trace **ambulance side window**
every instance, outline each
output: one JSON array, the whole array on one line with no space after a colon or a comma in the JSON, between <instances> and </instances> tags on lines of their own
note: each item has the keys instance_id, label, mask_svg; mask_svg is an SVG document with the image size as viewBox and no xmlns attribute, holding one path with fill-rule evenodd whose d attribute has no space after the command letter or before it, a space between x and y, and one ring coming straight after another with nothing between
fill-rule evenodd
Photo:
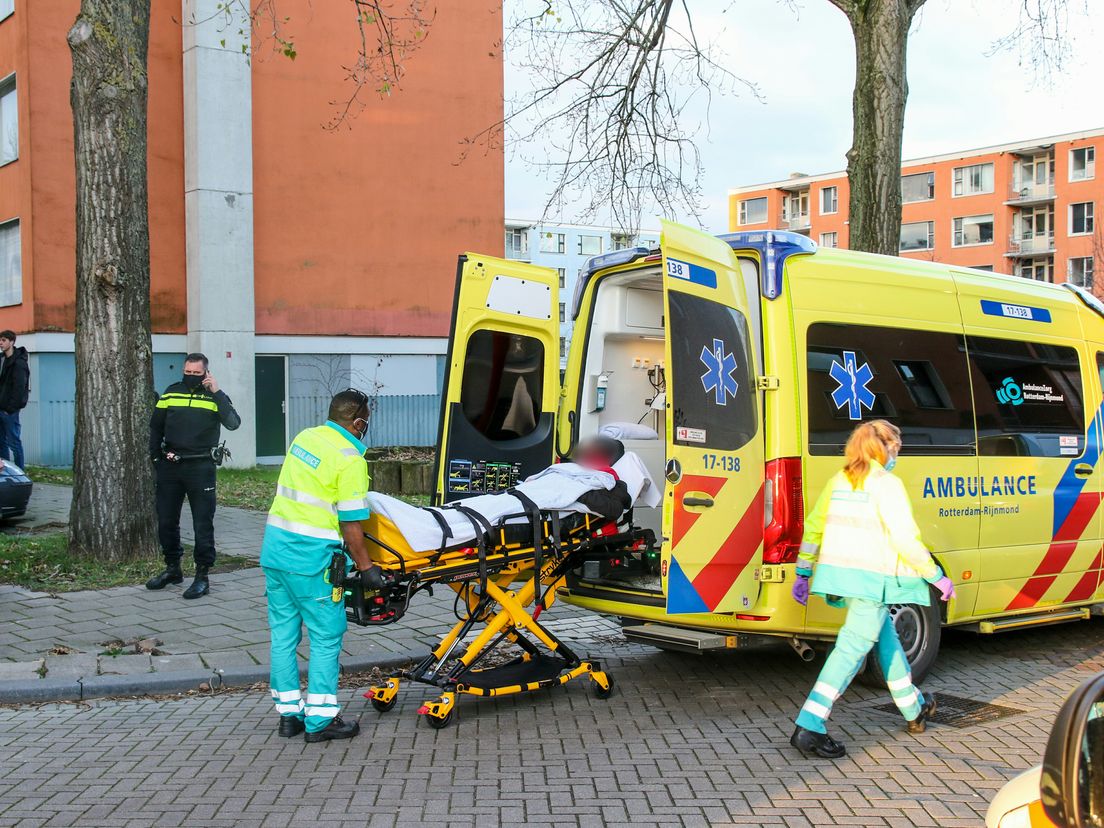
<instances>
[{"instance_id":1,"label":"ambulance side window","mask_svg":"<svg viewBox=\"0 0 1104 828\"><path fill-rule=\"evenodd\" d=\"M1077 351L1071 347L1006 339L972 336L967 338L976 408L980 455L996 456L1076 457L1085 450L1085 426L1080 364Z\"/></svg>"},{"instance_id":2,"label":"ambulance side window","mask_svg":"<svg viewBox=\"0 0 1104 828\"><path fill-rule=\"evenodd\" d=\"M668 293L672 363L669 367L668 381L672 391L674 442L679 445L733 451L747 444L758 431L755 383L752 370L747 320L741 312L724 305L674 290Z\"/></svg>"},{"instance_id":3,"label":"ambulance side window","mask_svg":"<svg viewBox=\"0 0 1104 828\"><path fill-rule=\"evenodd\" d=\"M462 411L468 422L489 439L503 441L529 436L536 428L541 418L545 353L542 343L534 337L489 330L478 330L470 336L467 345L460 400Z\"/></svg>"},{"instance_id":4,"label":"ambulance side window","mask_svg":"<svg viewBox=\"0 0 1104 828\"><path fill-rule=\"evenodd\" d=\"M941 456L972 456L975 452L975 434L964 338L958 334L898 328L817 322L809 327L807 338L809 448L813 455L839 455L853 428L863 420L883 418L897 425L903 433L902 454Z\"/></svg>"}]
</instances>

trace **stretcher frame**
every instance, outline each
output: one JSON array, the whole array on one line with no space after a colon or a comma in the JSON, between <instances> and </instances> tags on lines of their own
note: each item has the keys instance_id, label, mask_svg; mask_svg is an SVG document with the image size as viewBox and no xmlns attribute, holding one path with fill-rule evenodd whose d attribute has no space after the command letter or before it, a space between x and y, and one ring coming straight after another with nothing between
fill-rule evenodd
<instances>
[{"instance_id":1,"label":"stretcher frame","mask_svg":"<svg viewBox=\"0 0 1104 828\"><path fill-rule=\"evenodd\" d=\"M569 571L583 565L584 560L613 560L635 550L655 548L654 532L633 527L631 509L618 522L583 513L561 518L558 513L530 511L503 517L488 531L482 526L473 545L430 553L405 553L365 531L370 556L385 572L385 587L377 593L366 593L359 578L352 579L345 594L349 621L362 626L396 623L405 613L414 595L441 583L456 592L458 620L429 654L407 670L398 670L364 693L377 712L392 710L403 682L426 684L441 690L439 697L425 702L418 711L433 728L443 728L452 721L459 694L493 697L536 691L565 684L584 675L592 681L597 698L608 698L613 692L613 680L596 660L582 659L538 620L553 605ZM504 642L519 646L523 654L508 663L482 669L479 664ZM481 623L482 628L465 648L464 639Z\"/></svg>"}]
</instances>

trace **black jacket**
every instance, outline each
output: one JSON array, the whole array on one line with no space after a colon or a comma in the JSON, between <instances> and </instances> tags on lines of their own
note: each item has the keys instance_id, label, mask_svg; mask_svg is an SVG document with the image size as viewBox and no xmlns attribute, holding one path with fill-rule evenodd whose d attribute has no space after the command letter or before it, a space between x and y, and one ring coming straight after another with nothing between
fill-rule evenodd
<instances>
[{"instance_id":1,"label":"black jacket","mask_svg":"<svg viewBox=\"0 0 1104 828\"><path fill-rule=\"evenodd\" d=\"M160 458L163 450L183 455L208 453L220 441L220 425L235 431L242 422L229 397L221 389L213 395L202 386L192 391L182 382L176 382L169 386L159 399L151 419L149 450L152 458Z\"/></svg>"},{"instance_id":2,"label":"black jacket","mask_svg":"<svg viewBox=\"0 0 1104 828\"><path fill-rule=\"evenodd\" d=\"M599 489L588 491L579 497L578 501L591 511L609 520L617 520L631 505L631 499L624 481L618 480L612 490Z\"/></svg>"},{"instance_id":3,"label":"black jacket","mask_svg":"<svg viewBox=\"0 0 1104 828\"><path fill-rule=\"evenodd\" d=\"M0 411L10 414L21 410L27 405L30 387L29 382L29 361L27 349L23 347L15 347L11 357L4 359L3 367L0 371Z\"/></svg>"}]
</instances>

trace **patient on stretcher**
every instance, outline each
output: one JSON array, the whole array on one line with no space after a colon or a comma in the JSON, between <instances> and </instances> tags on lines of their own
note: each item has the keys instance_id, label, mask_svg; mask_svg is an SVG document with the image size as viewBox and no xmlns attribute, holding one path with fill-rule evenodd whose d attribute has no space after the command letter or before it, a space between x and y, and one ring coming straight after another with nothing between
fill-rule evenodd
<instances>
[{"instance_id":1,"label":"patient on stretcher","mask_svg":"<svg viewBox=\"0 0 1104 828\"><path fill-rule=\"evenodd\" d=\"M386 495L369 491L368 498L373 517L366 524L370 534L377 535L385 524L396 532L411 552L427 552L470 543L477 537L476 527L484 524L491 526L505 519L510 522L526 520L527 501L546 512L594 514L613 521L635 504L654 507L661 503L661 493L641 460L633 452L627 452L619 441L604 436L581 441L572 462L555 464L531 476L508 492L470 497L459 502L465 509L428 507L420 508ZM464 512L473 512L479 517L475 521Z\"/></svg>"}]
</instances>

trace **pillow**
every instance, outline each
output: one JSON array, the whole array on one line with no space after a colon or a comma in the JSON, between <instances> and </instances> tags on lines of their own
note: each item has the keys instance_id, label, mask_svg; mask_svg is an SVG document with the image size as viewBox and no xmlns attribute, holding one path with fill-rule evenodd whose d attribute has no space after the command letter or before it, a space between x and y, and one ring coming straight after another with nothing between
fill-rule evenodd
<instances>
[{"instance_id":1,"label":"pillow","mask_svg":"<svg viewBox=\"0 0 1104 828\"><path fill-rule=\"evenodd\" d=\"M598 435L619 439L657 440L659 436L655 429L644 424L624 422L615 422L602 425L598 431Z\"/></svg>"}]
</instances>

